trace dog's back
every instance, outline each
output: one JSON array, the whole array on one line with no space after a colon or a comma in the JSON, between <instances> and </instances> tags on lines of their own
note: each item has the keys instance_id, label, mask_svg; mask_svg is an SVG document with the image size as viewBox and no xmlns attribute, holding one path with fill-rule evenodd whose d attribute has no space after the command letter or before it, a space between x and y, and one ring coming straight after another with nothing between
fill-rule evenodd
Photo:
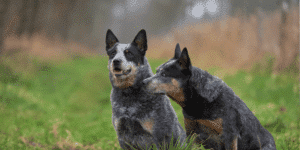
<instances>
[{"instance_id":1,"label":"dog's back","mask_svg":"<svg viewBox=\"0 0 300 150\"><path fill-rule=\"evenodd\" d=\"M120 44L117 39L109 29L106 40L107 46L107 52L110 58L108 67L109 69L109 77L113 87L111 92L112 118L113 124L118 136L118 138L120 145L123 149L131 149L129 145L130 145L138 149L149 147L154 143L157 147L162 146L166 146L170 143L172 135L175 143L178 139L181 144L185 139L185 132L181 126L174 110L170 103L169 98L165 95L153 95L144 90L141 83L144 79L152 76L153 75L148 62L144 55L147 48L146 41L147 43L145 30L141 30L135 38L133 42L129 44Z\"/></svg>"},{"instance_id":2,"label":"dog's back","mask_svg":"<svg viewBox=\"0 0 300 150\"><path fill-rule=\"evenodd\" d=\"M226 148L227 144L235 145L236 149L246 150L257 149L263 149L270 150L276 149L275 143L273 138L271 134L262 126L257 118L253 114L247 106L233 91L227 84L220 79L212 75L205 71L195 67L192 67L193 72L190 80L190 84L197 94L198 99L198 104L193 104L197 101L192 102L188 105L198 106L198 108L202 110L197 111L197 114L191 111L187 113L188 108L185 108L183 112L185 118L192 118L197 121L202 120L213 120L218 117L220 124L219 128L223 130L218 134L220 138L212 139L208 137L214 134L209 134L202 128L198 128L194 130L197 131L203 136L198 137L200 141L205 141L206 147L213 147L217 148L222 149L221 147ZM218 146L218 140L224 142ZM195 99L189 99L192 100L197 100ZM199 101L201 99L203 101ZM230 148L234 149L233 147Z\"/></svg>"}]
</instances>

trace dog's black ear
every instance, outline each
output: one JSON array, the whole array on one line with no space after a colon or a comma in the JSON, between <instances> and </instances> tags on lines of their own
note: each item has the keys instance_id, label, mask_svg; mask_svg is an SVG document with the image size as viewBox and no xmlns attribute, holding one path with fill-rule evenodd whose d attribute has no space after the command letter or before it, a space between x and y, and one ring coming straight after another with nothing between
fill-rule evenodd
<instances>
[{"instance_id":1,"label":"dog's black ear","mask_svg":"<svg viewBox=\"0 0 300 150\"><path fill-rule=\"evenodd\" d=\"M136 36L133 41L132 44L138 47L141 51L144 56L147 49L147 41L146 32L143 28Z\"/></svg>"},{"instance_id":2,"label":"dog's black ear","mask_svg":"<svg viewBox=\"0 0 300 150\"><path fill-rule=\"evenodd\" d=\"M106 50L107 50L114 46L115 44L116 43L120 41L117 39L117 38L110 29L108 29L106 35Z\"/></svg>"},{"instance_id":3,"label":"dog's black ear","mask_svg":"<svg viewBox=\"0 0 300 150\"><path fill-rule=\"evenodd\" d=\"M188 52L186 48L184 48L178 60L178 62L182 70L190 70L191 68L191 62L189 57Z\"/></svg>"},{"instance_id":4,"label":"dog's black ear","mask_svg":"<svg viewBox=\"0 0 300 150\"><path fill-rule=\"evenodd\" d=\"M175 59L179 59L179 58L181 54L181 50L178 42L175 49L175 53L174 57Z\"/></svg>"}]
</instances>

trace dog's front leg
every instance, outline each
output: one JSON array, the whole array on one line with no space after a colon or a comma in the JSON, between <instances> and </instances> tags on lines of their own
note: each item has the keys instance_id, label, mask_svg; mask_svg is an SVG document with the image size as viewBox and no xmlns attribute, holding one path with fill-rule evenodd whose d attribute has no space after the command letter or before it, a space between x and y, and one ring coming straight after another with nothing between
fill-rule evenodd
<instances>
[{"instance_id":1,"label":"dog's front leg","mask_svg":"<svg viewBox=\"0 0 300 150\"><path fill-rule=\"evenodd\" d=\"M228 150L237 150L238 148L238 136L236 135L232 135L228 137L229 138L224 140L225 144L225 149Z\"/></svg>"},{"instance_id":2,"label":"dog's front leg","mask_svg":"<svg viewBox=\"0 0 300 150\"><path fill-rule=\"evenodd\" d=\"M124 150L130 150L133 148L127 144L126 143L123 139L124 138L118 138L119 143L120 147Z\"/></svg>"},{"instance_id":3,"label":"dog's front leg","mask_svg":"<svg viewBox=\"0 0 300 150\"><path fill-rule=\"evenodd\" d=\"M169 149L169 145L171 140L171 137L167 136L166 137L167 133L159 132L155 132L153 133L155 144L158 150L167 150Z\"/></svg>"}]
</instances>

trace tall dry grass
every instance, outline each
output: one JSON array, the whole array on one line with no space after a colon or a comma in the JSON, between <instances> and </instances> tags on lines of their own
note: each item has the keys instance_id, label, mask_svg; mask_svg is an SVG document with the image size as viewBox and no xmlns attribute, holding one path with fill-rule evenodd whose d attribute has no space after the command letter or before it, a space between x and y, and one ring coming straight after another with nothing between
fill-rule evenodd
<instances>
[{"instance_id":1,"label":"tall dry grass","mask_svg":"<svg viewBox=\"0 0 300 150\"><path fill-rule=\"evenodd\" d=\"M282 24L282 13L280 10L270 13L259 12L248 17L243 16L229 17L225 17L215 21L209 22L197 23L174 27L167 34L154 36L148 36L148 45L149 49L146 56L150 58L164 58L168 59L173 56L176 43L180 43L181 48L187 47L192 60L193 65L206 69L212 67L216 67L223 68L226 73L233 73L239 69L249 69L258 61L268 55L276 58L274 69L275 73L288 67L293 63L299 64L298 60L296 56L299 56L299 14L298 7L293 7L287 13L285 24ZM7 37L4 42L4 53L8 53L19 50L47 59L63 60L74 55L93 55L95 51L81 44L72 41L62 42L61 38L57 36L54 41L46 38L43 33L33 35L30 39L26 34L18 38L11 36ZM104 45L97 49L105 56Z\"/></svg>"},{"instance_id":2,"label":"tall dry grass","mask_svg":"<svg viewBox=\"0 0 300 150\"><path fill-rule=\"evenodd\" d=\"M217 67L224 68L227 73L235 72L238 69L248 69L252 67L254 63L258 61L267 55L270 55L276 59L274 67L274 71L277 72L289 66L297 60L296 56L299 56L299 16L298 7L295 7L288 11L285 24L282 24L281 16L282 12L278 10L272 13L265 14L261 12L247 17L242 16L222 18L222 19L212 22L207 22L199 24L190 24L186 26L181 26L173 28L168 34L154 37L150 37L149 44L149 51L147 52L147 56L153 58L169 58L173 56L176 43L180 43L181 48L187 47L193 63L196 66L203 68ZM280 35L280 32L284 34L283 39Z\"/></svg>"}]
</instances>

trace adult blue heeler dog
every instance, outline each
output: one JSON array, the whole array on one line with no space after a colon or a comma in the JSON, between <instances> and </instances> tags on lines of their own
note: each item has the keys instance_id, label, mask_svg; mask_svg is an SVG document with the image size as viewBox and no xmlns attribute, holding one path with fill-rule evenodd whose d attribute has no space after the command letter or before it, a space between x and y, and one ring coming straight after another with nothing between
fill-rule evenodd
<instances>
[{"instance_id":1,"label":"adult blue heeler dog","mask_svg":"<svg viewBox=\"0 0 300 150\"><path fill-rule=\"evenodd\" d=\"M156 75L153 76L143 81L148 91L157 95L162 94L167 94L170 98L176 102L182 107L187 135L197 134L196 143L203 144L205 148L212 148L215 150L260 150L276 150L276 146L272 135L264 128L242 100L233 92L233 90L220 79L212 75L205 71L193 66L192 65L186 48L183 49L182 54L178 43L177 44L174 57L167 62L158 67Z\"/></svg>"},{"instance_id":2,"label":"adult blue heeler dog","mask_svg":"<svg viewBox=\"0 0 300 150\"><path fill-rule=\"evenodd\" d=\"M136 149L152 149L151 145L155 144L158 149L161 146L166 147L170 144L172 135L173 137L174 146L176 141L179 141L180 145L185 141L186 134L179 122L175 112L171 105L170 101L166 95L154 95L147 92L142 88L142 81L147 78L153 76L150 66L145 56L147 48L147 39L145 30L142 30L137 34L132 43L125 44L119 43L119 41L109 28L106 35L106 50L109 57L108 65L109 73L109 78L112 85L112 89L110 98L112 107L112 123L117 134L120 146L124 149L131 149L132 147Z\"/></svg>"}]
</instances>

